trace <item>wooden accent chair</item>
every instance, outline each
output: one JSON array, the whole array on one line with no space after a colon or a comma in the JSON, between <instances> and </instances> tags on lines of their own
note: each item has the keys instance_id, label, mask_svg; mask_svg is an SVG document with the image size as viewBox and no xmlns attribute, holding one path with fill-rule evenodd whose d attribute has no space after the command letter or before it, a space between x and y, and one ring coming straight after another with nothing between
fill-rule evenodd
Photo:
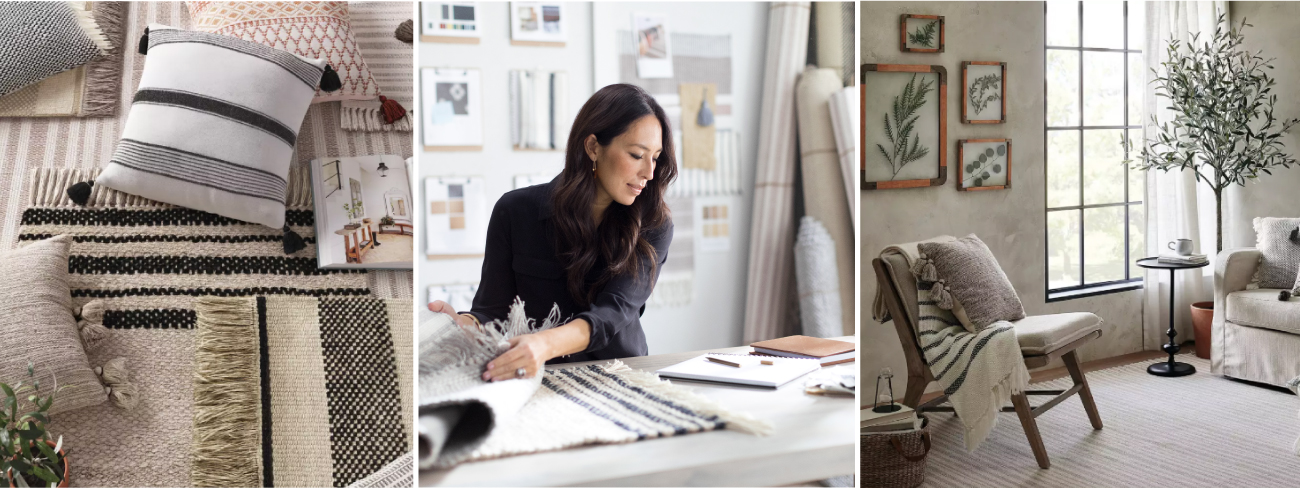
<instances>
[{"instance_id":1,"label":"wooden accent chair","mask_svg":"<svg viewBox=\"0 0 1300 488\"><path fill-rule=\"evenodd\" d=\"M1036 424L1035 418L1078 392L1093 429L1100 430L1103 426L1086 379L1079 365L1075 349L1101 336L1101 319L1092 313L1064 313L1051 315L1031 316L1013 323L1027 369L1041 367L1058 357L1062 359L1073 381L1073 386L1066 390L1028 390L1012 396L1013 407L1003 407L1002 412L1016 412L1038 464L1043 469L1050 468L1050 461ZM871 261L887 308L903 347L907 363L908 381L903 403L917 411L952 412L952 407L939 407L948 400L946 394L922 404L918 404L926 388L934 379L915 333L919 312L915 278L902 255L886 255L884 259L877 258ZM1055 395L1052 399L1036 407L1031 407L1027 395Z\"/></svg>"}]
</instances>

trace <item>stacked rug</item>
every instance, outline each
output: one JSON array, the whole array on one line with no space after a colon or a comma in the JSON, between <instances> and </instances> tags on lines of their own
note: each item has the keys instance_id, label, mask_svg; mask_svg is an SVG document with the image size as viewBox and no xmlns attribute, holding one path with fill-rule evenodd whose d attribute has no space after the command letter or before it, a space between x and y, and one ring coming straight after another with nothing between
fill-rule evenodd
<instances>
[{"instance_id":1,"label":"stacked rug","mask_svg":"<svg viewBox=\"0 0 1300 488\"><path fill-rule=\"evenodd\" d=\"M370 299L279 297L200 298L196 304L197 322L195 359L193 468L190 483L196 486L348 486L375 473L408 452L411 431L412 301Z\"/></svg>"},{"instance_id":2,"label":"stacked rug","mask_svg":"<svg viewBox=\"0 0 1300 488\"><path fill-rule=\"evenodd\" d=\"M477 331L460 330L445 314L436 314L421 325L420 356L420 423L421 445L420 460L420 468L446 468L465 462L595 444L623 443L727 428L760 435L770 432L771 424L745 414L730 411L687 389L659 379L655 374L630 368L619 361L551 370L532 378L486 383L480 377L484 365L508 348L507 338L558 325L558 309L536 330L523 313L523 303L516 300L507 322L490 324Z\"/></svg>"},{"instance_id":3,"label":"stacked rug","mask_svg":"<svg viewBox=\"0 0 1300 488\"><path fill-rule=\"evenodd\" d=\"M126 16L128 8L127 2L96 2L69 2L76 8L82 8L90 11L97 25L112 48L105 54L97 56L86 64L49 77L0 98L0 117L110 117L117 114L119 92L122 81L122 56L124 49Z\"/></svg>"}]
</instances>

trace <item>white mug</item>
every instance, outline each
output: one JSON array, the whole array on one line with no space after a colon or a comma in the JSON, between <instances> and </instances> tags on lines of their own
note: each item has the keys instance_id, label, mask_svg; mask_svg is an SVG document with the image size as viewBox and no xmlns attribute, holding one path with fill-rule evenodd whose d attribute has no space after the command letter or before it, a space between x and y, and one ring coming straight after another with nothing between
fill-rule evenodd
<instances>
[{"instance_id":1,"label":"white mug","mask_svg":"<svg viewBox=\"0 0 1300 488\"><path fill-rule=\"evenodd\" d=\"M1192 241L1189 239L1177 239L1168 243L1167 247L1171 250L1175 251L1177 254L1186 256L1192 254Z\"/></svg>"}]
</instances>

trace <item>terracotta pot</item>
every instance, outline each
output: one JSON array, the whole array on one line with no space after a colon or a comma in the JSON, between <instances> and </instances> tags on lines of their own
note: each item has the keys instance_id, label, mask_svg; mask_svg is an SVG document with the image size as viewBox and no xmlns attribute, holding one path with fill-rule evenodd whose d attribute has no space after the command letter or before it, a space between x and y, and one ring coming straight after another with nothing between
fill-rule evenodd
<instances>
[{"instance_id":1,"label":"terracotta pot","mask_svg":"<svg viewBox=\"0 0 1300 488\"><path fill-rule=\"evenodd\" d=\"M64 450L60 449L58 452L63 461L64 469L61 482L58 486L58 488L65 488L69 486L68 477L70 464L67 456ZM13 480L13 471L6 473L9 484L8 486L12 488L17 487ZM46 441L47 445L52 448L57 446L56 442Z\"/></svg>"},{"instance_id":2,"label":"terracotta pot","mask_svg":"<svg viewBox=\"0 0 1300 488\"><path fill-rule=\"evenodd\" d=\"M1191 303L1191 316L1194 328L1195 346L1197 357L1204 359L1209 359L1211 355L1211 345L1212 325L1214 314L1214 302L1210 301Z\"/></svg>"}]
</instances>

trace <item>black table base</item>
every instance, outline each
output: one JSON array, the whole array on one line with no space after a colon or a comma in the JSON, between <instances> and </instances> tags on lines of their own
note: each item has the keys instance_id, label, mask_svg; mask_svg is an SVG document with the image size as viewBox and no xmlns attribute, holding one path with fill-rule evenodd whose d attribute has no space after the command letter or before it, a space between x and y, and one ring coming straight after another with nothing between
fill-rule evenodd
<instances>
[{"instance_id":1,"label":"black table base","mask_svg":"<svg viewBox=\"0 0 1300 488\"><path fill-rule=\"evenodd\" d=\"M1181 269L1192 269L1207 266L1208 262L1199 264L1185 265L1159 263L1156 258L1146 258L1137 261L1138 266L1150 269L1168 269L1170 273L1169 324L1167 334L1169 341L1161 347L1162 351L1169 354L1168 360L1163 362L1150 365L1147 370L1149 374L1165 377L1180 377L1194 374L1196 371L1195 367L1189 364L1175 361L1175 355L1180 351L1180 346L1175 339L1177 333L1174 327L1175 283L1174 271Z\"/></svg>"},{"instance_id":2,"label":"black table base","mask_svg":"<svg viewBox=\"0 0 1300 488\"><path fill-rule=\"evenodd\" d=\"M1147 370L1149 374L1167 377L1179 377L1193 374L1197 371L1194 366L1186 363L1178 362L1163 362L1150 365Z\"/></svg>"}]
</instances>

